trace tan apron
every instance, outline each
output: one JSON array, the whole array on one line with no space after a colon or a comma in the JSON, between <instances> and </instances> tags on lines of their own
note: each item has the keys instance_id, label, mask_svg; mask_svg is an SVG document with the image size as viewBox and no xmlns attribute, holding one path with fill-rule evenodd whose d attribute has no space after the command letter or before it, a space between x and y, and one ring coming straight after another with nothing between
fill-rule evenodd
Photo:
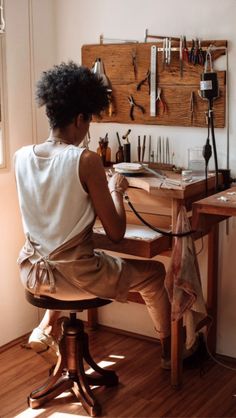
<instances>
[{"instance_id":1,"label":"tan apron","mask_svg":"<svg viewBox=\"0 0 236 418\"><path fill-rule=\"evenodd\" d=\"M46 256L42 256L38 253L33 243L28 236L17 260L20 268L20 275L24 286L30 291L35 294L47 295L57 299L68 300L72 300L96 297L108 298L122 302L126 301L130 285L129 274L124 278L121 273L124 268L125 261L120 258L108 255L101 251L94 251L92 235L93 223L89 225L80 233L54 250ZM29 258L36 254L40 256L39 261L32 263Z\"/></svg>"}]
</instances>

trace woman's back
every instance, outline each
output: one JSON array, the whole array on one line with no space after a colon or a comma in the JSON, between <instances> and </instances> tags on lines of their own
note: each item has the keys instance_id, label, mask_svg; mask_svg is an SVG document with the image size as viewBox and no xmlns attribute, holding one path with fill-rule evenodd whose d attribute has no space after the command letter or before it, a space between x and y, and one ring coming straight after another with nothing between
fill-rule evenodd
<instances>
[{"instance_id":1,"label":"woman's back","mask_svg":"<svg viewBox=\"0 0 236 418\"><path fill-rule=\"evenodd\" d=\"M46 154L35 152L35 146L26 146L17 151L15 155L15 170L21 213L22 213L24 233L29 235L31 240L35 243L34 246L41 255L46 255L63 243L78 234L89 224L93 221L95 214L89 195L85 192L79 177L79 169L80 157L85 148L79 148L72 145L69 145L64 148L58 147L58 152L48 156L41 156Z\"/></svg>"}]
</instances>

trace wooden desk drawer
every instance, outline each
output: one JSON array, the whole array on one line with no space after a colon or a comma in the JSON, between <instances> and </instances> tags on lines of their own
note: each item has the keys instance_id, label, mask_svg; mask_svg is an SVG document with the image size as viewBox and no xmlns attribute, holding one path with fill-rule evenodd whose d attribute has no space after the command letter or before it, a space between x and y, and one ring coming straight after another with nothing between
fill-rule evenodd
<instances>
[{"instance_id":1,"label":"wooden desk drawer","mask_svg":"<svg viewBox=\"0 0 236 418\"><path fill-rule=\"evenodd\" d=\"M137 211L141 213L148 213L158 215L158 214L168 216L172 216L172 199L153 195L144 190L136 188L131 187L127 189L127 193L131 202L134 206ZM125 206L126 210L130 210L128 205L125 201Z\"/></svg>"},{"instance_id":2,"label":"wooden desk drawer","mask_svg":"<svg viewBox=\"0 0 236 418\"><path fill-rule=\"evenodd\" d=\"M108 239L104 232L103 228L99 224L94 226L94 232L93 236L94 240L94 248L108 250L120 253L134 255L147 258L151 258L167 250L171 247L171 242L170 238L157 233L151 230L145 226L140 226L128 224L125 236L119 243L115 243Z\"/></svg>"}]
</instances>

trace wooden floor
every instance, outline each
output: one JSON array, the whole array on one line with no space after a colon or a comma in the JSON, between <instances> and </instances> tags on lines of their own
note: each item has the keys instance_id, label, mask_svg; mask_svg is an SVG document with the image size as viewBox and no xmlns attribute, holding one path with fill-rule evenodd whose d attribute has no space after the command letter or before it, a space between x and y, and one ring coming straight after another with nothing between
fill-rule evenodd
<instances>
[{"instance_id":1,"label":"wooden floor","mask_svg":"<svg viewBox=\"0 0 236 418\"><path fill-rule=\"evenodd\" d=\"M90 333L90 343L91 351L97 361L106 361L119 375L120 383L117 387L109 388L95 388L95 393L103 408L103 416L112 418L125 417L154 418L163 417L236 417L236 370L230 370L222 367L210 361L207 365L205 372L201 377L199 370L185 370L184 375L184 384L181 390L176 391L170 387L170 372L161 370L159 366L160 348L156 343L113 333L102 330ZM46 417L61 418L83 417L87 415L69 391L61 397L57 398L38 410L31 410L27 405L27 396L31 390L43 383L47 377L47 364L36 354L31 350L24 349L18 344L1 353L0 358L0 418L24 418L33 417L42 418Z\"/></svg>"}]
</instances>

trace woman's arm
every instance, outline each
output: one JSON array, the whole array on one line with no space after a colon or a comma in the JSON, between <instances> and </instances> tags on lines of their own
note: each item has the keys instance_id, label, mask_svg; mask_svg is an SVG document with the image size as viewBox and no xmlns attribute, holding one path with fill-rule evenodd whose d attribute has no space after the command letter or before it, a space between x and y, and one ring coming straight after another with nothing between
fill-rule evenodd
<instances>
[{"instance_id":1,"label":"woman's arm","mask_svg":"<svg viewBox=\"0 0 236 418\"><path fill-rule=\"evenodd\" d=\"M117 173L107 182L105 171L100 158L96 153L86 150L81 154L79 174L82 184L86 191L89 193L94 206L95 212L101 221L107 235L111 240L116 242L122 239L124 235L126 227L126 218L123 201L123 195L128 186L128 183L125 177Z\"/></svg>"}]
</instances>

